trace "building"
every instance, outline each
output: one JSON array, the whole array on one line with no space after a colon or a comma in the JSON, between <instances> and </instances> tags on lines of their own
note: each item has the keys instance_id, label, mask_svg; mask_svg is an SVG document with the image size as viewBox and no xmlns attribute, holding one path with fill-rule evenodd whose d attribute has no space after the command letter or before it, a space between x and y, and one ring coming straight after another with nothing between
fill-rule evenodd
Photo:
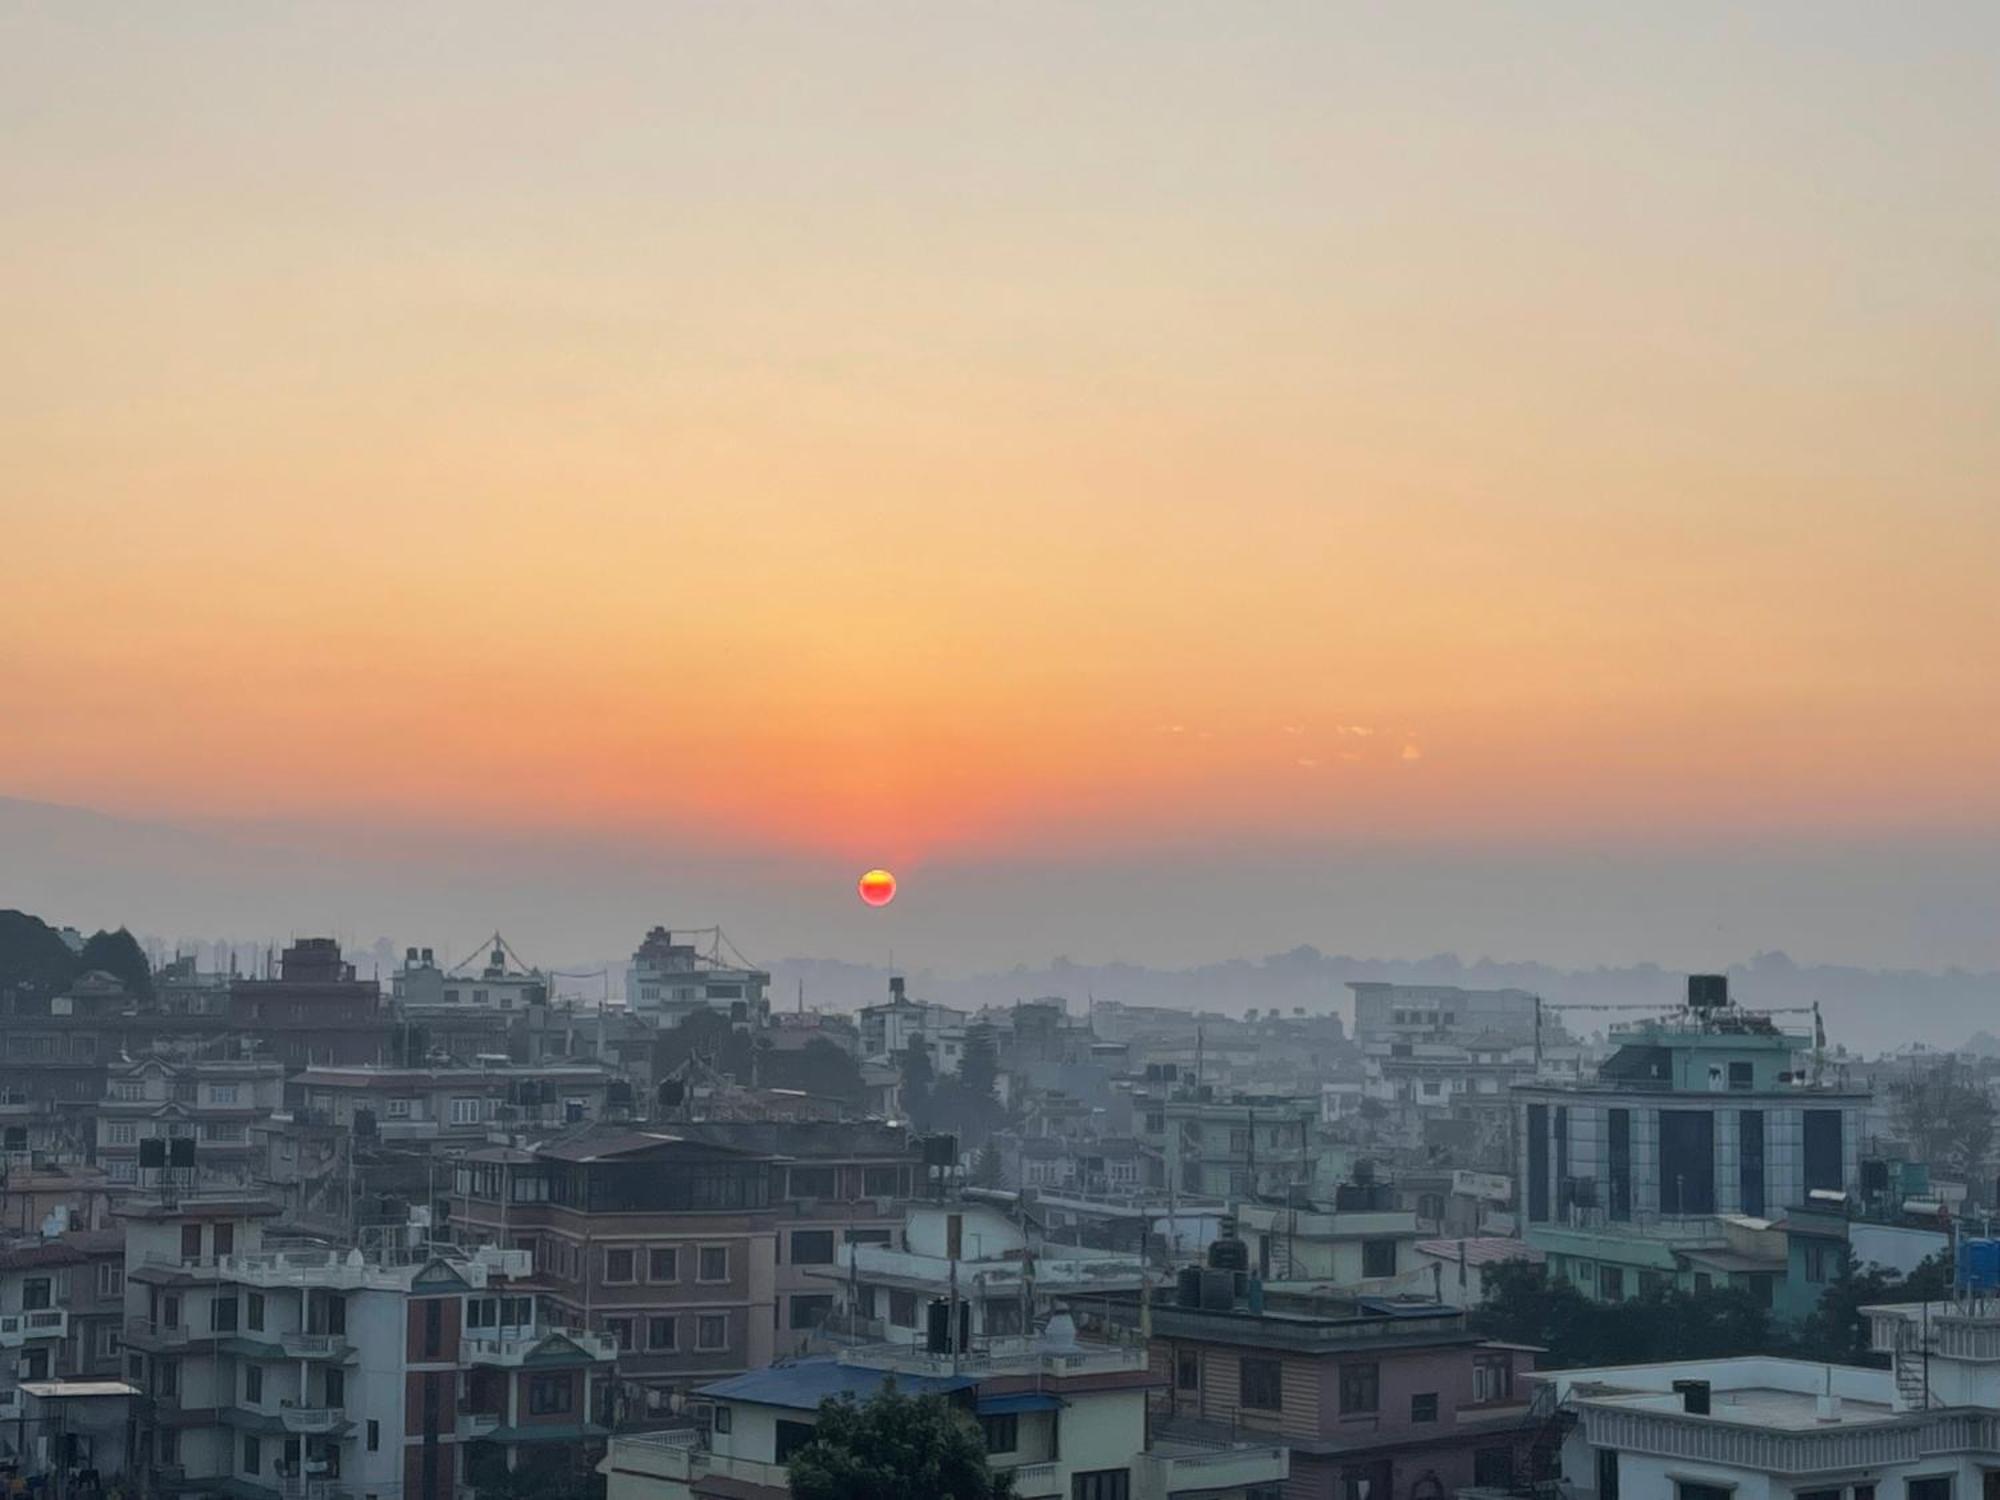
<instances>
[{"instance_id":1,"label":"building","mask_svg":"<svg viewBox=\"0 0 2000 1500\"><path fill-rule=\"evenodd\" d=\"M626 981L626 1009L658 1027L673 1027L698 1011L715 1011L742 1025L762 1026L769 1016L769 974L749 967L723 963L719 954L704 954L692 943L675 941L671 931L657 926L649 932L635 953Z\"/></svg>"},{"instance_id":2,"label":"building","mask_svg":"<svg viewBox=\"0 0 2000 1500\"><path fill-rule=\"evenodd\" d=\"M253 1034L292 1072L316 1065L350 1065L380 1060L390 1044L391 1024L377 982L357 979L353 965L343 960L338 942L329 938L305 938L282 950L276 978L239 978L231 980L228 1028ZM191 1024L210 1018L186 1017Z\"/></svg>"},{"instance_id":3,"label":"building","mask_svg":"<svg viewBox=\"0 0 2000 1500\"><path fill-rule=\"evenodd\" d=\"M1185 1269L1176 1288L1154 1293L1149 1311L1151 1368L1162 1384L1154 1412L1162 1421L1213 1425L1249 1437L1265 1435L1290 1449L1288 1500L1358 1500L1364 1496L1443 1500L1472 1485L1509 1486L1533 1472L1538 1423L1530 1412L1527 1379L1533 1351L1484 1341L1469 1331L1464 1311L1427 1300L1282 1294L1212 1262L1227 1259L1222 1241L1211 1249L1211 1267ZM1128 1325L1140 1319L1136 1304L1123 1314Z\"/></svg>"},{"instance_id":4,"label":"building","mask_svg":"<svg viewBox=\"0 0 2000 1500\"><path fill-rule=\"evenodd\" d=\"M1265 1281L1319 1283L1373 1294L1431 1291L1417 1247L1421 1232L1416 1214L1394 1207L1392 1194L1385 1185L1346 1186L1330 1208L1307 1202L1297 1205L1241 1204L1236 1209L1238 1231L1250 1247L1251 1265Z\"/></svg>"},{"instance_id":5,"label":"building","mask_svg":"<svg viewBox=\"0 0 2000 1500\"><path fill-rule=\"evenodd\" d=\"M1485 1301L1487 1293L1487 1274L1494 1266L1521 1263L1536 1265L1543 1263L1543 1253L1517 1239L1491 1236L1420 1240L1415 1247L1420 1263L1429 1270L1436 1299L1457 1308L1475 1308Z\"/></svg>"},{"instance_id":6,"label":"building","mask_svg":"<svg viewBox=\"0 0 2000 1500\"><path fill-rule=\"evenodd\" d=\"M123 1236L116 1231L81 1230L46 1239L37 1239L0 1247L0 1417L19 1414L19 1386L32 1381L117 1379L122 1372L121 1340L123 1329Z\"/></svg>"},{"instance_id":7,"label":"building","mask_svg":"<svg viewBox=\"0 0 2000 1500\"><path fill-rule=\"evenodd\" d=\"M994 1200L915 1205L909 1210L900 1245L859 1243L841 1246L834 1266L821 1273L826 1287L840 1297L839 1327L866 1341L922 1342L938 1306L958 1306L963 1341L1022 1335L1058 1312L1066 1312L1087 1328L1101 1320L1103 1298L1132 1293L1144 1283L1145 1266L1138 1254L1055 1242L1044 1233L1030 1206L1011 1193L980 1195Z\"/></svg>"},{"instance_id":8,"label":"building","mask_svg":"<svg viewBox=\"0 0 2000 1500\"><path fill-rule=\"evenodd\" d=\"M1591 1082L1525 1084L1513 1089L1521 1151L1516 1204L1527 1240L1549 1254L1552 1273L1565 1275L1589 1295L1626 1296L1657 1274L1685 1274L1694 1287L1719 1274L1739 1276L1776 1306L1794 1299L1777 1287L1788 1256L1768 1232L1787 1210L1860 1200L1862 1124L1867 1094L1827 1083L1802 1055L1814 1049L1816 1037L1785 1033L1769 1018L1732 1005L1722 979L1691 979L1689 1005L1678 1017L1617 1030L1617 1047ZM1704 1266L1690 1257L1696 1251L1716 1252Z\"/></svg>"},{"instance_id":9,"label":"building","mask_svg":"<svg viewBox=\"0 0 2000 1500\"><path fill-rule=\"evenodd\" d=\"M944 1064L943 1072L955 1068L969 1013L945 1005L908 999L903 978L895 975L889 980L890 1001L861 1009L858 1020L861 1055L866 1060L883 1061L898 1059L912 1046L923 1041L936 1071ZM953 1039L953 1050L946 1052L942 1039L948 1036Z\"/></svg>"},{"instance_id":10,"label":"building","mask_svg":"<svg viewBox=\"0 0 2000 1500\"><path fill-rule=\"evenodd\" d=\"M96 1158L113 1184L131 1185L139 1183L139 1155L143 1141L183 1139L195 1141L200 1169L209 1176L247 1184L255 1171L257 1151L254 1129L282 1105L285 1069L275 1061L253 1058L198 1061L151 1057L116 1066L110 1073L107 1096L97 1105Z\"/></svg>"},{"instance_id":11,"label":"building","mask_svg":"<svg viewBox=\"0 0 2000 1500\"><path fill-rule=\"evenodd\" d=\"M1221 1097L1209 1086L1163 1084L1143 1092L1135 1102L1139 1140L1157 1154L1166 1178L1180 1193L1229 1201L1261 1197L1285 1199L1300 1191L1309 1191L1314 1171L1312 1132L1321 1110L1318 1098L1234 1094Z\"/></svg>"},{"instance_id":12,"label":"building","mask_svg":"<svg viewBox=\"0 0 2000 1500\"><path fill-rule=\"evenodd\" d=\"M838 1395L864 1401L891 1381L900 1393L943 1396L982 1428L990 1467L1010 1473L1014 1494L1024 1500L1166 1500L1173 1495L1216 1500L1275 1500L1287 1477L1287 1450L1272 1440L1235 1442L1226 1434L1148 1433L1147 1394L1160 1383L1141 1346L1079 1343L1060 1319L1043 1334L985 1341L964 1350L934 1353L907 1346L861 1348L752 1373L709 1385L698 1393L709 1414L706 1429L614 1439L606 1465L609 1500L781 1500L789 1491L786 1461L813 1433L821 1400Z\"/></svg>"},{"instance_id":13,"label":"building","mask_svg":"<svg viewBox=\"0 0 2000 1500\"><path fill-rule=\"evenodd\" d=\"M593 1063L513 1064L497 1058L479 1066L399 1067L379 1064L306 1068L287 1085L287 1100L296 1101L292 1112L324 1117L332 1125L393 1142L482 1144L492 1131L556 1129L600 1120L614 1096L630 1104L629 1085L622 1090L608 1069Z\"/></svg>"},{"instance_id":14,"label":"building","mask_svg":"<svg viewBox=\"0 0 2000 1500\"><path fill-rule=\"evenodd\" d=\"M1540 998L1520 989L1471 989L1439 985L1411 985L1372 981L1349 981L1355 1013L1355 1040L1365 1048L1372 1043L1452 1042L1466 1044L1477 1038L1489 1038L1498 1043L1535 1043L1537 1036Z\"/></svg>"},{"instance_id":15,"label":"building","mask_svg":"<svg viewBox=\"0 0 2000 1500\"><path fill-rule=\"evenodd\" d=\"M1873 1348L1894 1361L1888 1370L1823 1364L1765 1356L1559 1371L1536 1377L1550 1388L1568 1430L1560 1455L1566 1493L1593 1500L1979 1500L2000 1491L2000 1317L1989 1300L1866 1308Z\"/></svg>"},{"instance_id":16,"label":"building","mask_svg":"<svg viewBox=\"0 0 2000 1500\"><path fill-rule=\"evenodd\" d=\"M335 1500L352 1494L447 1500L498 1468L580 1466L606 1432L613 1348L597 1335L550 1326L527 1279L529 1257L491 1249L472 1253L411 1243L373 1254L320 1250L268 1251L262 1233L276 1206L253 1197L202 1195L171 1201L137 1197L124 1201L127 1380L140 1389L135 1450L150 1490L234 1500Z\"/></svg>"}]
</instances>

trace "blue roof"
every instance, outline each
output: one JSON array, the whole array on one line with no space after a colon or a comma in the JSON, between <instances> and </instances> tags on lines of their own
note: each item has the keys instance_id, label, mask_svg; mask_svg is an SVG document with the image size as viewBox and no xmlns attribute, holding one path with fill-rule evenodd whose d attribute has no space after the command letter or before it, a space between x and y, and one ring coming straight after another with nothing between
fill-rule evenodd
<instances>
[{"instance_id":1,"label":"blue roof","mask_svg":"<svg viewBox=\"0 0 2000 1500\"><path fill-rule=\"evenodd\" d=\"M1030 1392L1026 1393L979 1397L975 1409L977 1416L995 1416L1057 1410L1065 1404L1060 1399L1050 1394Z\"/></svg>"},{"instance_id":2,"label":"blue roof","mask_svg":"<svg viewBox=\"0 0 2000 1500\"><path fill-rule=\"evenodd\" d=\"M901 1394L948 1393L977 1385L973 1378L917 1375L844 1365L832 1357L799 1361L751 1372L703 1387L698 1394L707 1397L814 1411L824 1399L847 1394L861 1400L876 1393L891 1378Z\"/></svg>"}]
</instances>

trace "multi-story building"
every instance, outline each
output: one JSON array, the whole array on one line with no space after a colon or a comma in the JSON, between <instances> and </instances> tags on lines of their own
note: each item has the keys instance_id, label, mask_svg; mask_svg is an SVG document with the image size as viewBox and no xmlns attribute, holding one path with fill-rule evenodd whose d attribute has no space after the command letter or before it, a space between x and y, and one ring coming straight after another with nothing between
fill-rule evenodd
<instances>
[{"instance_id":1,"label":"multi-story building","mask_svg":"<svg viewBox=\"0 0 2000 1500\"><path fill-rule=\"evenodd\" d=\"M1540 1001L1533 993L1517 989L1466 989L1455 986L1402 984L1374 981L1349 981L1355 1013L1355 1040L1365 1048L1372 1043L1431 1041L1467 1043L1486 1036L1495 1041L1532 1044L1536 1039Z\"/></svg>"},{"instance_id":2,"label":"multi-story building","mask_svg":"<svg viewBox=\"0 0 2000 1500\"><path fill-rule=\"evenodd\" d=\"M493 1130L546 1130L601 1120L617 1081L607 1069L593 1063L514 1064L496 1061L483 1066L410 1068L378 1065L308 1068L288 1085L288 1097L311 1116L325 1116L335 1127L358 1127L387 1141L465 1144L484 1141Z\"/></svg>"},{"instance_id":3,"label":"multi-story building","mask_svg":"<svg viewBox=\"0 0 2000 1500\"><path fill-rule=\"evenodd\" d=\"M937 1003L913 1000L907 996L903 977L894 975L889 982L890 998L887 1002L862 1008L858 1015L861 1057L878 1061L897 1059L920 1040L930 1054L933 1068L946 1063L946 1071L955 1067L969 1013ZM954 1043L948 1052L943 1040L948 1034Z\"/></svg>"},{"instance_id":4,"label":"multi-story building","mask_svg":"<svg viewBox=\"0 0 2000 1500\"><path fill-rule=\"evenodd\" d=\"M1283 1491L1288 1469L1287 1449L1274 1441L1233 1442L1226 1434L1178 1435L1148 1430L1147 1393L1159 1383L1139 1346L1078 1343L1060 1321L1044 1334L990 1340L960 1351L934 1353L910 1346L871 1346L746 1374L706 1386L698 1394L710 1412L706 1429L615 1438L607 1462L608 1500L781 1500L789 1493L788 1460L813 1434L822 1400L832 1396L865 1400L889 1384L904 1395L940 1395L980 1425L991 1468L1010 1475L1013 1494L1024 1500L1167 1500L1171 1495L1217 1500L1272 1500Z\"/></svg>"},{"instance_id":5,"label":"multi-story building","mask_svg":"<svg viewBox=\"0 0 2000 1500\"><path fill-rule=\"evenodd\" d=\"M1643 1023L1614 1033L1618 1046L1589 1083L1519 1085L1513 1090L1521 1151L1516 1204L1528 1241L1549 1254L1551 1267L1593 1296L1620 1297L1662 1274L1712 1277L1716 1269L1771 1278L1748 1283L1776 1303L1790 1300L1776 1289L1787 1257L1777 1248L1768 1266L1750 1266L1731 1250L1732 1230L1776 1220L1787 1210L1840 1205L1860 1197L1864 1092L1826 1083L1807 1057L1817 1038L1785 1033L1769 1018L1732 1005L1722 979L1698 976L1690 982L1690 1004L1678 1019ZM1705 1247L1725 1254L1718 1266L1696 1266L1688 1253Z\"/></svg>"},{"instance_id":6,"label":"multi-story building","mask_svg":"<svg viewBox=\"0 0 2000 1500\"><path fill-rule=\"evenodd\" d=\"M619 1376L635 1410L666 1410L675 1397L720 1374L750 1369L799 1351L836 1308L838 1289L824 1274L855 1247L894 1248L921 1169L904 1130L875 1123L693 1122L666 1130L588 1132L531 1149L493 1147L466 1153L458 1168L452 1220L462 1238L532 1250L552 1304L565 1318L603 1332L620 1346Z\"/></svg>"},{"instance_id":7,"label":"multi-story building","mask_svg":"<svg viewBox=\"0 0 2000 1500\"><path fill-rule=\"evenodd\" d=\"M1024 1203L967 1202L913 1205L903 1229L902 1245L859 1243L841 1246L836 1264L823 1273L825 1287L842 1298L838 1328L866 1340L923 1341L936 1307L957 1305L963 1342L1022 1334L1057 1312L1067 1312L1085 1324L1092 1322L1097 1299L1132 1292L1144 1284L1145 1264L1138 1254L1052 1242L1041 1234Z\"/></svg>"},{"instance_id":8,"label":"multi-story building","mask_svg":"<svg viewBox=\"0 0 2000 1500\"><path fill-rule=\"evenodd\" d=\"M342 1066L378 1061L392 1044L390 1019L376 981L357 979L353 965L343 960L338 942L329 938L303 938L281 951L276 977L232 979L227 1024L231 1030L250 1033L262 1041L270 1052L292 1072L313 1066Z\"/></svg>"},{"instance_id":9,"label":"multi-story building","mask_svg":"<svg viewBox=\"0 0 2000 1500\"><path fill-rule=\"evenodd\" d=\"M1282 1199L1309 1188L1315 1171L1312 1132L1320 1111L1319 1099L1248 1094L1220 1095L1210 1087L1164 1084L1142 1092L1134 1101L1139 1140L1158 1154L1168 1180L1182 1193L1225 1200L1271 1197Z\"/></svg>"},{"instance_id":10,"label":"multi-story building","mask_svg":"<svg viewBox=\"0 0 2000 1500\"><path fill-rule=\"evenodd\" d=\"M106 1098L97 1105L96 1156L112 1184L137 1184L141 1141L187 1139L195 1142L202 1171L212 1178L249 1182L256 1162L255 1126L270 1117L282 1103L285 1069L278 1062L254 1058L194 1061L155 1057L120 1064L111 1071Z\"/></svg>"},{"instance_id":11,"label":"multi-story building","mask_svg":"<svg viewBox=\"0 0 2000 1500\"><path fill-rule=\"evenodd\" d=\"M2000 1491L2000 1319L1989 1300L1866 1308L1873 1348L1893 1363L1882 1369L1814 1363L1767 1356L1564 1370L1542 1375L1568 1433L1561 1454L1562 1492L1586 1500L1981 1500Z\"/></svg>"},{"instance_id":12,"label":"multi-story building","mask_svg":"<svg viewBox=\"0 0 2000 1500\"><path fill-rule=\"evenodd\" d=\"M626 980L626 1009L660 1027L672 1028L697 1011L716 1011L739 1023L760 1027L769 1016L769 973L723 962L719 954L704 954L692 943L674 941L673 934L663 927L652 928L634 954Z\"/></svg>"},{"instance_id":13,"label":"multi-story building","mask_svg":"<svg viewBox=\"0 0 2000 1500\"><path fill-rule=\"evenodd\" d=\"M0 1416L9 1405L18 1407L18 1398L8 1394L25 1381L116 1378L122 1370L120 1343L123 1326L123 1236L116 1231L80 1230L56 1237L0 1247Z\"/></svg>"},{"instance_id":14,"label":"multi-story building","mask_svg":"<svg viewBox=\"0 0 2000 1500\"><path fill-rule=\"evenodd\" d=\"M1290 1448L1289 1500L1355 1500L1375 1496L1443 1500L1474 1484L1504 1486L1529 1475L1538 1424L1530 1417L1527 1384L1531 1351L1485 1342L1468 1330L1464 1311L1424 1300L1276 1294L1228 1269L1189 1268L1178 1288L1154 1294L1151 1309L1151 1368L1162 1384L1155 1414L1168 1420L1213 1425L1247 1436L1264 1434ZM1135 1303L1122 1313L1129 1327L1139 1320Z\"/></svg>"},{"instance_id":15,"label":"multi-story building","mask_svg":"<svg viewBox=\"0 0 2000 1500\"><path fill-rule=\"evenodd\" d=\"M605 1432L613 1349L602 1337L549 1324L527 1279L529 1257L492 1248L472 1253L411 1244L367 1257L357 1251L266 1251L262 1233L276 1206L255 1198L205 1195L170 1201L136 1197L125 1201L127 1378L141 1390L136 1449L152 1490L242 1500L339 1500L346 1495L448 1500L496 1469L546 1465L566 1470L588 1464Z\"/></svg>"},{"instance_id":16,"label":"multi-story building","mask_svg":"<svg viewBox=\"0 0 2000 1500\"><path fill-rule=\"evenodd\" d=\"M1278 1282L1316 1282L1373 1294L1428 1290L1424 1264L1416 1249L1421 1234L1416 1214L1394 1207L1392 1194L1383 1187L1357 1187L1342 1190L1331 1208L1309 1203L1296 1205L1242 1204L1237 1207L1237 1227L1250 1248L1252 1264L1261 1278Z\"/></svg>"}]
</instances>

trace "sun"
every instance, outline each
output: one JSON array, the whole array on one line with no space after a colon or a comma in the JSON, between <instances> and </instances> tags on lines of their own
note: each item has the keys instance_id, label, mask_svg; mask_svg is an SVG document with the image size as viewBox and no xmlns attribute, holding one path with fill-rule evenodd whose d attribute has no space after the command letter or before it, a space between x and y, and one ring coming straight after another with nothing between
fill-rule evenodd
<instances>
[{"instance_id":1,"label":"sun","mask_svg":"<svg viewBox=\"0 0 2000 1500\"><path fill-rule=\"evenodd\" d=\"M896 878L889 871L877 868L868 871L860 877L857 886L861 899L869 905L877 907L887 906L893 899L897 890Z\"/></svg>"}]
</instances>

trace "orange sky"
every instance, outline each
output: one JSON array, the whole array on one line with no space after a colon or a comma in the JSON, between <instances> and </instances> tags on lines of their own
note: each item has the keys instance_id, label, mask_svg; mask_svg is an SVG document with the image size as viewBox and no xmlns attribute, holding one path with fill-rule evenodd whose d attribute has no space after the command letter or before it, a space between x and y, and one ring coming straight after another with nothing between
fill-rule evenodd
<instances>
[{"instance_id":1,"label":"orange sky","mask_svg":"<svg viewBox=\"0 0 2000 1500\"><path fill-rule=\"evenodd\" d=\"M0 269L9 356L1 365L0 793L175 818L335 817L578 829L661 827L872 863L1225 838L1278 846L1330 835L1679 838L1691 830L1960 830L2000 823L2000 499L1992 14L1944 5L1921 27L1800 5L1649 20L1554 6L1504 20L1486 7L998 8L598 7L587 22L506 6L16 15L0 37L0 187L12 209Z\"/></svg>"}]
</instances>

